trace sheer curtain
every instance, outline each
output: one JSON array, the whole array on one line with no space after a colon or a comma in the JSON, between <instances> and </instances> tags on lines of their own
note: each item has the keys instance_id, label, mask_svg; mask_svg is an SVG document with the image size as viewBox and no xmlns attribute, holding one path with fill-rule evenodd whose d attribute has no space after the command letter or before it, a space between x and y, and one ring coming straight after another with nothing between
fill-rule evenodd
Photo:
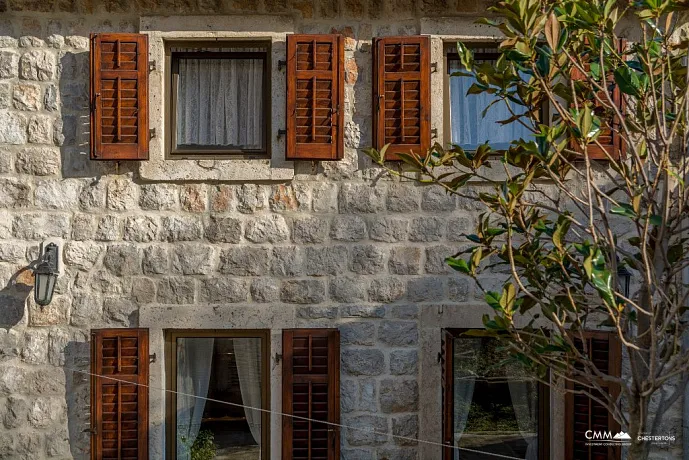
<instances>
[{"instance_id":1,"label":"sheer curtain","mask_svg":"<svg viewBox=\"0 0 689 460\"><path fill-rule=\"evenodd\" d=\"M262 408L261 373L261 338L242 338L233 340L234 351L243 405L255 408ZM261 445L261 431L262 411L244 408L246 417L252 435L259 448ZM261 458L259 449L259 456L256 458Z\"/></svg>"},{"instance_id":2,"label":"sheer curtain","mask_svg":"<svg viewBox=\"0 0 689 460\"><path fill-rule=\"evenodd\" d=\"M247 149L262 149L263 131L263 71L264 61L260 59L213 59L179 58L179 68L177 110L177 146L194 146L232 147ZM241 52L264 51L259 49L246 49Z\"/></svg>"},{"instance_id":3,"label":"sheer curtain","mask_svg":"<svg viewBox=\"0 0 689 460\"><path fill-rule=\"evenodd\" d=\"M459 370L455 372L454 381L454 445L458 447L462 435L465 429L473 398L476 376L469 371ZM454 458L459 459L460 450L454 449Z\"/></svg>"},{"instance_id":4,"label":"sheer curtain","mask_svg":"<svg viewBox=\"0 0 689 460\"><path fill-rule=\"evenodd\" d=\"M186 395L194 395L203 397L207 396L211 371L214 342L214 338L177 338L177 391L184 394L177 394L177 460L190 460L190 448L198 434L205 405L205 400Z\"/></svg>"},{"instance_id":5,"label":"sheer curtain","mask_svg":"<svg viewBox=\"0 0 689 460\"><path fill-rule=\"evenodd\" d=\"M526 460L537 460L538 453L537 419L538 403L537 386L533 381L521 379L512 379L508 378L509 389L516 418L518 427L521 435L527 443Z\"/></svg>"},{"instance_id":6,"label":"sheer curtain","mask_svg":"<svg viewBox=\"0 0 689 460\"><path fill-rule=\"evenodd\" d=\"M466 149L471 150L488 141L494 149L507 149L511 141L521 138L527 139L532 136L531 132L517 122L501 126L497 121L508 119L512 115L504 102L498 102L491 106L484 117L480 114L498 97L486 93L467 95L467 91L476 80L471 77L450 76L449 82L450 98L451 142ZM458 60L449 60L448 64L450 73L464 70ZM517 113L521 113L520 107L513 104L512 109Z\"/></svg>"}]
</instances>

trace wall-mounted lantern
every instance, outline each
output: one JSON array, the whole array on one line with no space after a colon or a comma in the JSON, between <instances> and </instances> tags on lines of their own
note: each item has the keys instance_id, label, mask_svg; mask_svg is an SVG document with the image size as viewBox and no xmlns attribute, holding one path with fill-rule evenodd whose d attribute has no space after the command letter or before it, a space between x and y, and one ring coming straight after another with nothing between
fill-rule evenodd
<instances>
[{"instance_id":1,"label":"wall-mounted lantern","mask_svg":"<svg viewBox=\"0 0 689 460\"><path fill-rule=\"evenodd\" d=\"M630 294L630 289L632 273L628 270L626 266L618 265L617 275L618 281L621 285L623 295L628 299Z\"/></svg>"},{"instance_id":2,"label":"wall-mounted lantern","mask_svg":"<svg viewBox=\"0 0 689 460\"><path fill-rule=\"evenodd\" d=\"M44 306L48 305L52 299L58 274L58 247L55 243L50 243L45 246L39 259L38 264L34 270L34 298L37 305Z\"/></svg>"}]
</instances>

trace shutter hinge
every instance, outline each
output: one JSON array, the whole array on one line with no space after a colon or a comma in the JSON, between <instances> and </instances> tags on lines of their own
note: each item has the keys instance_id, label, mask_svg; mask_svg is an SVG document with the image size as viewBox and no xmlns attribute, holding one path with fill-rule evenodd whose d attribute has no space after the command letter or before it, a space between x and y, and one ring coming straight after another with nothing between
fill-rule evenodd
<instances>
[{"instance_id":1,"label":"shutter hinge","mask_svg":"<svg viewBox=\"0 0 689 460\"><path fill-rule=\"evenodd\" d=\"M431 132L431 138L433 139L437 139L438 135L438 129L436 128L432 128L430 132Z\"/></svg>"},{"instance_id":2,"label":"shutter hinge","mask_svg":"<svg viewBox=\"0 0 689 460\"><path fill-rule=\"evenodd\" d=\"M437 62L433 62L430 64L431 72L432 73L434 73L438 71L438 64Z\"/></svg>"},{"instance_id":3,"label":"shutter hinge","mask_svg":"<svg viewBox=\"0 0 689 460\"><path fill-rule=\"evenodd\" d=\"M149 131L149 138L153 138L157 136L156 128L151 128Z\"/></svg>"},{"instance_id":4,"label":"shutter hinge","mask_svg":"<svg viewBox=\"0 0 689 460\"><path fill-rule=\"evenodd\" d=\"M156 61L157 60L151 60L153 61L149 61L149 71L152 71L157 70Z\"/></svg>"},{"instance_id":5,"label":"shutter hinge","mask_svg":"<svg viewBox=\"0 0 689 460\"><path fill-rule=\"evenodd\" d=\"M441 363L442 359L442 354L440 351L437 355L437 363Z\"/></svg>"},{"instance_id":6,"label":"shutter hinge","mask_svg":"<svg viewBox=\"0 0 689 460\"><path fill-rule=\"evenodd\" d=\"M287 135L287 130L285 129L279 129L278 132L278 138L282 137Z\"/></svg>"},{"instance_id":7,"label":"shutter hinge","mask_svg":"<svg viewBox=\"0 0 689 460\"><path fill-rule=\"evenodd\" d=\"M82 432L87 433L89 433L93 435L97 434L97 432L96 428L92 427L90 428L89 428L82 430Z\"/></svg>"},{"instance_id":8,"label":"shutter hinge","mask_svg":"<svg viewBox=\"0 0 689 460\"><path fill-rule=\"evenodd\" d=\"M154 354L149 355L149 363L155 363L157 359L156 353L152 353Z\"/></svg>"},{"instance_id":9,"label":"shutter hinge","mask_svg":"<svg viewBox=\"0 0 689 460\"><path fill-rule=\"evenodd\" d=\"M278 363L282 360L283 356L282 354L276 353L274 359L276 363Z\"/></svg>"},{"instance_id":10,"label":"shutter hinge","mask_svg":"<svg viewBox=\"0 0 689 460\"><path fill-rule=\"evenodd\" d=\"M287 61L285 60L278 60L278 70L281 70L287 66Z\"/></svg>"}]
</instances>

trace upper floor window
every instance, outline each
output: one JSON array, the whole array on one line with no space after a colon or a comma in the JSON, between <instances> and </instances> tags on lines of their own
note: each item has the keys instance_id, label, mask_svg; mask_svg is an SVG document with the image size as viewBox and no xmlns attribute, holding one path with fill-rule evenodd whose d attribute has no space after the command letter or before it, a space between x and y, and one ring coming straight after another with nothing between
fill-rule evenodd
<instances>
[{"instance_id":1,"label":"upper floor window","mask_svg":"<svg viewBox=\"0 0 689 460\"><path fill-rule=\"evenodd\" d=\"M524 107L511 103L510 108L496 96L488 93L466 95L469 88L477 82L475 78L464 76L452 76L453 73L465 70L461 64L454 43L451 48L447 49L447 58L448 82L446 86L449 104L449 117L446 121L446 132L451 133L450 142L468 150L474 150L480 145L488 141L493 149L506 149L510 147L510 142L521 138L526 139L532 137L531 131L518 122L501 125L499 121L509 119L513 114L510 109L516 114L524 113ZM496 48L473 48L475 64L487 63L495 64L499 56Z\"/></svg>"},{"instance_id":2,"label":"upper floor window","mask_svg":"<svg viewBox=\"0 0 689 460\"><path fill-rule=\"evenodd\" d=\"M229 43L224 46L203 43L184 46L177 44L169 49L171 69L169 127L171 156L177 155L238 154L258 155L267 153L267 134L269 106L268 45L259 43L237 44Z\"/></svg>"}]
</instances>

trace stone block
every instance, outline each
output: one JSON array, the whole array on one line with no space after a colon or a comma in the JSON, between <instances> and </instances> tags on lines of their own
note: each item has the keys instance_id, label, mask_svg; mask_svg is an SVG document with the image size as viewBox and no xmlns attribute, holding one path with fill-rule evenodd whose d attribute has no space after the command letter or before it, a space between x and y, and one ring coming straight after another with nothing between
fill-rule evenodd
<instances>
[{"instance_id":1,"label":"stone block","mask_svg":"<svg viewBox=\"0 0 689 460\"><path fill-rule=\"evenodd\" d=\"M467 241L465 233L472 233L472 229L474 225L474 219L469 216L459 216L449 219L447 226L447 238L449 241L466 243Z\"/></svg>"},{"instance_id":2,"label":"stone block","mask_svg":"<svg viewBox=\"0 0 689 460\"><path fill-rule=\"evenodd\" d=\"M55 76L56 72L56 57L52 52L45 50L32 50L23 54L20 60L20 77L25 80L46 81L52 80Z\"/></svg>"},{"instance_id":3,"label":"stone block","mask_svg":"<svg viewBox=\"0 0 689 460\"><path fill-rule=\"evenodd\" d=\"M182 243L174 246L171 253L172 273L188 275L196 275L209 274L214 271L217 264L215 250L213 246L203 244L187 243Z\"/></svg>"},{"instance_id":4,"label":"stone block","mask_svg":"<svg viewBox=\"0 0 689 460\"><path fill-rule=\"evenodd\" d=\"M450 278L448 282L449 297L451 301L458 302L466 302L469 297L469 288L470 284L468 278Z\"/></svg>"},{"instance_id":5,"label":"stone block","mask_svg":"<svg viewBox=\"0 0 689 460\"><path fill-rule=\"evenodd\" d=\"M394 184L389 187L387 198L387 209L392 212L411 213L419 210L420 196L419 188L411 184Z\"/></svg>"},{"instance_id":6,"label":"stone block","mask_svg":"<svg viewBox=\"0 0 689 460\"><path fill-rule=\"evenodd\" d=\"M156 285L153 279L142 277L136 277L132 279L132 289L131 296L132 300L138 304L149 304L155 302L156 296Z\"/></svg>"},{"instance_id":7,"label":"stone block","mask_svg":"<svg viewBox=\"0 0 689 460\"><path fill-rule=\"evenodd\" d=\"M299 307L295 309L296 318L303 319L311 320L315 320L326 319L333 320L337 318L338 310L336 307L309 306L305 307Z\"/></svg>"},{"instance_id":8,"label":"stone block","mask_svg":"<svg viewBox=\"0 0 689 460\"><path fill-rule=\"evenodd\" d=\"M371 322L349 322L339 327L341 338L341 345L373 345L375 342L375 324Z\"/></svg>"},{"instance_id":9,"label":"stone block","mask_svg":"<svg viewBox=\"0 0 689 460\"><path fill-rule=\"evenodd\" d=\"M66 403L64 399L45 397L38 397L33 399L29 412L28 417L30 425L34 428L44 428L54 422L62 422L66 421Z\"/></svg>"},{"instance_id":10,"label":"stone block","mask_svg":"<svg viewBox=\"0 0 689 460\"><path fill-rule=\"evenodd\" d=\"M83 186L83 181L72 179L46 179L37 181L34 193L34 202L37 208L53 210L63 210L67 211L74 208L75 203L78 203L80 194Z\"/></svg>"},{"instance_id":11,"label":"stone block","mask_svg":"<svg viewBox=\"0 0 689 460\"><path fill-rule=\"evenodd\" d=\"M408 297L411 302L438 301L444 299L444 284L442 279L435 277L426 277L424 278L418 278L409 281L407 287Z\"/></svg>"},{"instance_id":12,"label":"stone block","mask_svg":"<svg viewBox=\"0 0 689 460\"><path fill-rule=\"evenodd\" d=\"M60 171L61 163L60 152L58 148L36 147L28 147L19 150L16 157L15 168L18 173L40 176L57 175Z\"/></svg>"},{"instance_id":13,"label":"stone block","mask_svg":"<svg viewBox=\"0 0 689 460\"><path fill-rule=\"evenodd\" d=\"M123 238L126 241L141 242L151 242L157 240L160 226L160 224L157 217L142 215L135 216L129 216L124 219Z\"/></svg>"},{"instance_id":14,"label":"stone block","mask_svg":"<svg viewBox=\"0 0 689 460\"><path fill-rule=\"evenodd\" d=\"M173 210L177 208L178 201L177 198L177 186L170 184L146 184L141 187L139 198L139 205L142 210Z\"/></svg>"},{"instance_id":15,"label":"stone block","mask_svg":"<svg viewBox=\"0 0 689 460\"><path fill-rule=\"evenodd\" d=\"M348 375L359 376L376 376L380 375L384 372L385 362L384 355L382 351L376 349L368 348L355 349L351 348L345 348L341 354L341 363L343 372Z\"/></svg>"},{"instance_id":16,"label":"stone block","mask_svg":"<svg viewBox=\"0 0 689 460\"><path fill-rule=\"evenodd\" d=\"M120 225L119 218L115 215L103 215L98 220L94 239L98 241L117 241L120 237Z\"/></svg>"},{"instance_id":17,"label":"stone block","mask_svg":"<svg viewBox=\"0 0 689 460\"><path fill-rule=\"evenodd\" d=\"M270 209L275 212L279 212L303 210L305 211L309 209L310 201L310 196L305 185L296 183L290 185L280 184L272 186L269 201Z\"/></svg>"},{"instance_id":18,"label":"stone block","mask_svg":"<svg viewBox=\"0 0 689 460\"><path fill-rule=\"evenodd\" d=\"M81 209L87 211L97 210L99 211L104 209L105 205L107 186L104 181L95 181L97 182L87 181L83 183L78 202Z\"/></svg>"},{"instance_id":19,"label":"stone block","mask_svg":"<svg viewBox=\"0 0 689 460\"><path fill-rule=\"evenodd\" d=\"M402 416L392 418L392 434L399 437L395 438L395 443L399 445L415 445L419 444L414 439L418 439L419 431L418 415L400 415Z\"/></svg>"},{"instance_id":20,"label":"stone block","mask_svg":"<svg viewBox=\"0 0 689 460\"><path fill-rule=\"evenodd\" d=\"M43 364L47 363L48 342L49 331L44 329L31 329L24 332L24 347L22 350L21 356L23 361L32 364Z\"/></svg>"},{"instance_id":21,"label":"stone block","mask_svg":"<svg viewBox=\"0 0 689 460\"><path fill-rule=\"evenodd\" d=\"M13 105L15 109L26 111L37 111L41 109L43 100L42 99L42 91L40 85L29 83L14 84L13 91Z\"/></svg>"},{"instance_id":22,"label":"stone block","mask_svg":"<svg viewBox=\"0 0 689 460\"><path fill-rule=\"evenodd\" d=\"M14 144L12 145L26 144L28 140L27 135L27 130L28 120L25 115L5 110L0 110L0 144Z\"/></svg>"},{"instance_id":23,"label":"stone block","mask_svg":"<svg viewBox=\"0 0 689 460\"><path fill-rule=\"evenodd\" d=\"M157 302L161 304L190 304L194 303L194 279L190 277L167 277L158 280L157 289Z\"/></svg>"},{"instance_id":24,"label":"stone block","mask_svg":"<svg viewBox=\"0 0 689 460\"><path fill-rule=\"evenodd\" d=\"M346 213L377 213L385 210L385 192L381 184L345 183L341 185L339 197L339 207L341 212Z\"/></svg>"},{"instance_id":25,"label":"stone block","mask_svg":"<svg viewBox=\"0 0 689 460\"><path fill-rule=\"evenodd\" d=\"M395 350L390 353L390 373L393 375L416 375L418 372L418 354L417 350Z\"/></svg>"},{"instance_id":26,"label":"stone block","mask_svg":"<svg viewBox=\"0 0 689 460\"><path fill-rule=\"evenodd\" d=\"M294 247L277 247L272 249L270 261L270 273L275 276L282 277L291 277L300 276L303 272L303 267L304 263L303 258L303 252L300 248Z\"/></svg>"},{"instance_id":27,"label":"stone block","mask_svg":"<svg viewBox=\"0 0 689 460\"><path fill-rule=\"evenodd\" d=\"M389 346L398 347L412 346L418 344L418 330L416 322L404 321L383 321L378 328L378 341Z\"/></svg>"},{"instance_id":28,"label":"stone block","mask_svg":"<svg viewBox=\"0 0 689 460\"><path fill-rule=\"evenodd\" d=\"M322 280L310 279L308 280L291 280L283 281L281 287L280 297L283 302L299 304L316 304L325 301L325 286Z\"/></svg>"},{"instance_id":29,"label":"stone block","mask_svg":"<svg viewBox=\"0 0 689 460\"><path fill-rule=\"evenodd\" d=\"M102 245L93 242L81 241L69 241L64 246L63 259L67 266L75 267L81 270L88 270L92 268L99 258L102 251Z\"/></svg>"},{"instance_id":30,"label":"stone block","mask_svg":"<svg viewBox=\"0 0 689 460\"><path fill-rule=\"evenodd\" d=\"M355 273L360 274L379 274L383 272L385 267L385 263L386 251L383 247L375 245L362 245L353 247L350 254L350 270Z\"/></svg>"},{"instance_id":31,"label":"stone block","mask_svg":"<svg viewBox=\"0 0 689 460\"><path fill-rule=\"evenodd\" d=\"M266 208L267 196L267 190L265 186L253 184L245 184L237 189L237 211L244 213L254 213Z\"/></svg>"},{"instance_id":32,"label":"stone block","mask_svg":"<svg viewBox=\"0 0 689 460\"><path fill-rule=\"evenodd\" d=\"M114 244L107 247L103 262L103 266L109 271L116 276L125 276L141 274L141 264L137 247L131 244Z\"/></svg>"},{"instance_id":33,"label":"stone block","mask_svg":"<svg viewBox=\"0 0 689 460\"><path fill-rule=\"evenodd\" d=\"M326 220L316 217L305 216L295 218L292 223L292 239L294 243L301 244L307 244L322 243L326 240L328 233L328 223Z\"/></svg>"},{"instance_id":34,"label":"stone block","mask_svg":"<svg viewBox=\"0 0 689 460\"><path fill-rule=\"evenodd\" d=\"M0 242L0 262L18 263L22 263L26 261L26 245L21 243L13 242Z\"/></svg>"},{"instance_id":35,"label":"stone block","mask_svg":"<svg viewBox=\"0 0 689 460\"><path fill-rule=\"evenodd\" d=\"M343 216L336 216L333 220L331 226L330 237L335 240L344 241L359 241L366 238L366 223L364 219L355 215Z\"/></svg>"},{"instance_id":36,"label":"stone block","mask_svg":"<svg viewBox=\"0 0 689 460\"><path fill-rule=\"evenodd\" d=\"M249 221L246 226L245 234L245 238L249 241L256 243L277 243L285 241L289 238L289 230L283 216L276 214L269 214L271 215L259 216Z\"/></svg>"},{"instance_id":37,"label":"stone block","mask_svg":"<svg viewBox=\"0 0 689 460\"><path fill-rule=\"evenodd\" d=\"M28 139L29 143L38 144L51 144L53 139L52 132L52 125L53 123L51 118L44 116L37 115L32 117L31 118L28 125Z\"/></svg>"},{"instance_id":38,"label":"stone block","mask_svg":"<svg viewBox=\"0 0 689 460\"><path fill-rule=\"evenodd\" d=\"M419 398L418 384L416 380L385 379L380 382L380 406L383 413L414 412L418 410Z\"/></svg>"},{"instance_id":39,"label":"stone block","mask_svg":"<svg viewBox=\"0 0 689 460\"><path fill-rule=\"evenodd\" d=\"M250 289L252 299L256 302L261 303L268 303L277 302L280 297L280 286L277 280L266 277L253 280Z\"/></svg>"},{"instance_id":40,"label":"stone block","mask_svg":"<svg viewBox=\"0 0 689 460\"><path fill-rule=\"evenodd\" d=\"M206 224L205 231L205 238L212 243L238 243L241 241L242 229L242 225L241 220L231 217L227 217L211 216Z\"/></svg>"},{"instance_id":41,"label":"stone block","mask_svg":"<svg viewBox=\"0 0 689 460\"><path fill-rule=\"evenodd\" d=\"M20 428L26 425L30 407L29 401L23 398L15 396L7 398L4 411L0 410L0 413L4 413L2 420L5 429Z\"/></svg>"},{"instance_id":42,"label":"stone block","mask_svg":"<svg viewBox=\"0 0 689 460\"><path fill-rule=\"evenodd\" d=\"M391 217L381 217L373 219L370 225L370 238L375 241L388 242L398 242L407 240L408 226L408 222L406 219Z\"/></svg>"},{"instance_id":43,"label":"stone block","mask_svg":"<svg viewBox=\"0 0 689 460\"><path fill-rule=\"evenodd\" d=\"M249 294L248 280L236 278L220 277L222 278L207 278L200 280L198 296L198 303L216 304L246 302Z\"/></svg>"},{"instance_id":44,"label":"stone block","mask_svg":"<svg viewBox=\"0 0 689 460\"><path fill-rule=\"evenodd\" d=\"M162 246L157 246L155 245L146 247L143 251L142 262L142 269L143 273L148 275L159 274L167 274L169 271L169 258L168 249Z\"/></svg>"},{"instance_id":45,"label":"stone block","mask_svg":"<svg viewBox=\"0 0 689 460\"><path fill-rule=\"evenodd\" d=\"M399 247L394 247L391 252L388 264L390 274L407 275L414 275L419 273L421 261L421 249L417 247L403 246Z\"/></svg>"},{"instance_id":46,"label":"stone block","mask_svg":"<svg viewBox=\"0 0 689 460\"><path fill-rule=\"evenodd\" d=\"M356 278L350 277L335 277L330 280L329 289L330 298L334 301L345 303L365 301L367 299L368 281L365 277Z\"/></svg>"},{"instance_id":47,"label":"stone block","mask_svg":"<svg viewBox=\"0 0 689 460\"><path fill-rule=\"evenodd\" d=\"M377 278L372 280L369 289L369 300L373 302L391 303L404 297L406 293L405 283L397 278L391 277L385 278Z\"/></svg>"},{"instance_id":48,"label":"stone block","mask_svg":"<svg viewBox=\"0 0 689 460\"><path fill-rule=\"evenodd\" d=\"M234 189L231 185L221 185L211 186L210 195L210 210L213 212L229 212L233 210L234 202Z\"/></svg>"},{"instance_id":49,"label":"stone block","mask_svg":"<svg viewBox=\"0 0 689 460\"><path fill-rule=\"evenodd\" d=\"M333 183L327 183L323 182L313 186L312 191L312 203L313 211L317 213L338 213L338 194L337 185Z\"/></svg>"},{"instance_id":50,"label":"stone block","mask_svg":"<svg viewBox=\"0 0 689 460\"><path fill-rule=\"evenodd\" d=\"M44 109L50 112L57 112L60 106L59 101L59 92L56 85L51 84L46 87L43 100Z\"/></svg>"},{"instance_id":51,"label":"stone block","mask_svg":"<svg viewBox=\"0 0 689 460\"><path fill-rule=\"evenodd\" d=\"M352 412L356 409L358 396L358 385L357 380L345 379L341 381L340 390L341 411L344 413Z\"/></svg>"},{"instance_id":52,"label":"stone block","mask_svg":"<svg viewBox=\"0 0 689 460\"><path fill-rule=\"evenodd\" d=\"M136 210L139 199L139 191L137 185L129 178L115 178L117 179L112 179L108 185L107 194L107 205L108 209L122 211L131 211Z\"/></svg>"},{"instance_id":53,"label":"stone block","mask_svg":"<svg viewBox=\"0 0 689 460\"><path fill-rule=\"evenodd\" d=\"M359 416L346 417L343 424L348 427L345 431L345 439L350 446L378 446L388 442L389 436L389 428L387 418L375 415L357 415Z\"/></svg>"},{"instance_id":54,"label":"stone block","mask_svg":"<svg viewBox=\"0 0 689 460\"><path fill-rule=\"evenodd\" d=\"M204 184L185 184L180 189L180 202L182 210L189 212L203 212L207 210L208 196L208 192Z\"/></svg>"},{"instance_id":55,"label":"stone block","mask_svg":"<svg viewBox=\"0 0 689 460\"><path fill-rule=\"evenodd\" d=\"M167 216L162 218L162 223L160 235L162 240L170 242L181 241L192 241L201 239L203 231L201 222L197 216L185 216L179 215L177 216Z\"/></svg>"},{"instance_id":56,"label":"stone block","mask_svg":"<svg viewBox=\"0 0 689 460\"><path fill-rule=\"evenodd\" d=\"M80 292L73 294L73 299L70 320L71 325L78 327L88 327L101 321L103 314L103 302L101 297L96 293L89 291L87 292Z\"/></svg>"},{"instance_id":57,"label":"stone block","mask_svg":"<svg viewBox=\"0 0 689 460\"><path fill-rule=\"evenodd\" d=\"M444 228L444 222L441 218L426 216L413 219L410 225L409 238L410 241L419 242L429 242L442 240Z\"/></svg>"},{"instance_id":58,"label":"stone block","mask_svg":"<svg viewBox=\"0 0 689 460\"><path fill-rule=\"evenodd\" d=\"M448 274L454 271L449 267L445 261L446 258L454 255L461 248L451 248L447 246L435 246L426 248L426 259L424 267L427 274Z\"/></svg>"},{"instance_id":59,"label":"stone block","mask_svg":"<svg viewBox=\"0 0 689 460\"><path fill-rule=\"evenodd\" d=\"M344 318L356 317L365 318L383 318L386 312L385 307L381 306L361 305L349 305L341 307L341 316Z\"/></svg>"},{"instance_id":60,"label":"stone block","mask_svg":"<svg viewBox=\"0 0 689 460\"><path fill-rule=\"evenodd\" d=\"M435 186L428 186L424 188L422 196L421 207L423 211L430 212L450 212L455 210L456 204L455 195L447 193L443 188Z\"/></svg>"},{"instance_id":61,"label":"stone block","mask_svg":"<svg viewBox=\"0 0 689 460\"><path fill-rule=\"evenodd\" d=\"M268 267L268 249L259 247L237 247L223 250L220 256L220 265L219 270L221 273L241 276L260 276L266 274Z\"/></svg>"},{"instance_id":62,"label":"stone block","mask_svg":"<svg viewBox=\"0 0 689 460\"><path fill-rule=\"evenodd\" d=\"M0 82L0 109L6 109L10 107L11 103L11 82Z\"/></svg>"},{"instance_id":63,"label":"stone block","mask_svg":"<svg viewBox=\"0 0 689 460\"><path fill-rule=\"evenodd\" d=\"M2 50L0 53L0 78L5 79L9 79L18 77L19 59L19 54L11 50Z\"/></svg>"},{"instance_id":64,"label":"stone block","mask_svg":"<svg viewBox=\"0 0 689 460\"><path fill-rule=\"evenodd\" d=\"M104 302L104 318L106 322L125 327L134 327L138 325L138 306L133 302L129 300L118 298L106 298Z\"/></svg>"},{"instance_id":65,"label":"stone block","mask_svg":"<svg viewBox=\"0 0 689 460\"><path fill-rule=\"evenodd\" d=\"M28 213L15 216L12 224L12 233L16 238L30 240L42 240L46 238L53 237L66 238L70 233L70 222L69 215L63 214Z\"/></svg>"},{"instance_id":66,"label":"stone block","mask_svg":"<svg viewBox=\"0 0 689 460\"><path fill-rule=\"evenodd\" d=\"M384 447L379 450L377 460L418 460L418 451L416 447Z\"/></svg>"},{"instance_id":67,"label":"stone block","mask_svg":"<svg viewBox=\"0 0 689 460\"><path fill-rule=\"evenodd\" d=\"M305 271L308 276L321 276L342 274L346 271L347 263L347 248L343 246L331 246L329 247L307 247L304 249L305 255Z\"/></svg>"}]
</instances>

